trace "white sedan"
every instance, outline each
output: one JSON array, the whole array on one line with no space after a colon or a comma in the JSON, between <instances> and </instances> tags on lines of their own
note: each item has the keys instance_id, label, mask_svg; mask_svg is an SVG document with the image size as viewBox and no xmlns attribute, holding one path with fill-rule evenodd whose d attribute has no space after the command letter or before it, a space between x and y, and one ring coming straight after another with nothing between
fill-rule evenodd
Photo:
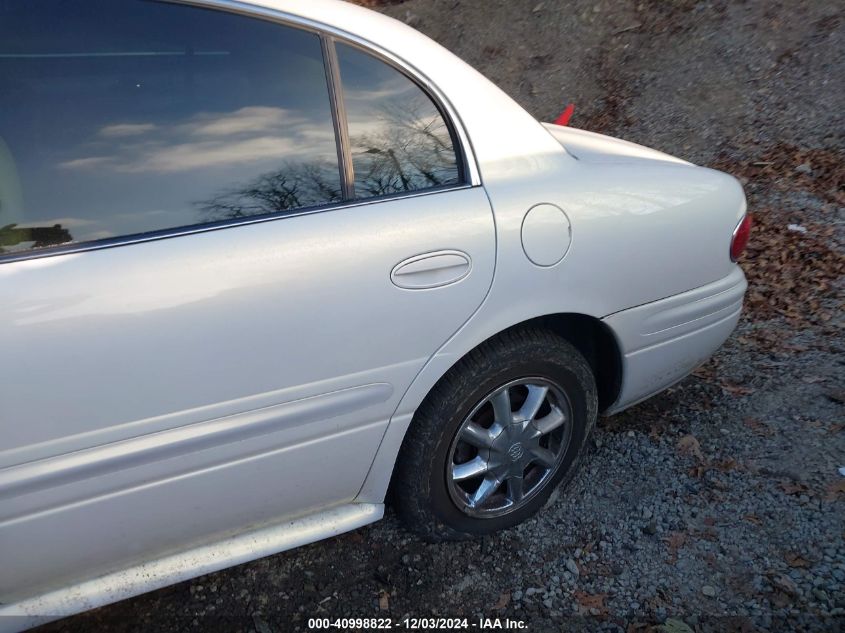
<instances>
[{"instance_id":1,"label":"white sedan","mask_svg":"<svg viewBox=\"0 0 845 633\"><path fill-rule=\"evenodd\" d=\"M425 36L385 16L336 0L167 0L32 0L0 4L0 439L0 617L0 628L19 629L350 530L380 519L387 499L410 528L430 540L470 538L512 526L538 512L555 487L571 478L598 415L616 413L670 386L706 360L733 331L747 284L736 261L749 235L745 197L734 178L634 144L566 127L539 123L484 77Z\"/></svg>"}]
</instances>

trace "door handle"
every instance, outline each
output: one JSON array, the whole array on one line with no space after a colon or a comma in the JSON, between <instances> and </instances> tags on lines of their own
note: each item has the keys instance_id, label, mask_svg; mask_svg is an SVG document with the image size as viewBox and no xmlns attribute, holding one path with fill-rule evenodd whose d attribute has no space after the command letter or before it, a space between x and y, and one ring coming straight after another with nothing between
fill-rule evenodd
<instances>
[{"instance_id":1,"label":"door handle","mask_svg":"<svg viewBox=\"0 0 845 633\"><path fill-rule=\"evenodd\" d=\"M391 281L398 287L408 289L427 289L440 287L458 282L467 276L471 270L471 261L469 255L460 251L452 250L442 250L418 255L405 260L396 265L391 272Z\"/></svg>"}]
</instances>

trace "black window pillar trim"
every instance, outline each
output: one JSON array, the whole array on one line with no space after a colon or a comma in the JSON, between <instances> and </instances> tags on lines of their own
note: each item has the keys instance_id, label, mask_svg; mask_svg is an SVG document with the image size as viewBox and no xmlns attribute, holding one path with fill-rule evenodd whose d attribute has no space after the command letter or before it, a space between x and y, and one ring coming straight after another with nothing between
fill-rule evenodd
<instances>
[{"instance_id":1,"label":"black window pillar trim","mask_svg":"<svg viewBox=\"0 0 845 633\"><path fill-rule=\"evenodd\" d=\"M321 33L321 40L333 120L335 131L343 201L355 200L355 177L348 128L339 63L333 38Z\"/></svg>"}]
</instances>

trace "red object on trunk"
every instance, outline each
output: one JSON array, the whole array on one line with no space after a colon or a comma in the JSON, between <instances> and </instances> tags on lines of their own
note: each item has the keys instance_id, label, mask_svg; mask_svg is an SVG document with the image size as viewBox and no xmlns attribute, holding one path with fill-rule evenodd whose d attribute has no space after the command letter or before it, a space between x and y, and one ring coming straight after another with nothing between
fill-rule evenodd
<instances>
[{"instance_id":1,"label":"red object on trunk","mask_svg":"<svg viewBox=\"0 0 845 633\"><path fill-rule=\"evenodd\" d=\"M554 123L561 126L567 126L574 112L575 104L570 103L557 119L556 119Z\"/></svg>"}]
</instances>

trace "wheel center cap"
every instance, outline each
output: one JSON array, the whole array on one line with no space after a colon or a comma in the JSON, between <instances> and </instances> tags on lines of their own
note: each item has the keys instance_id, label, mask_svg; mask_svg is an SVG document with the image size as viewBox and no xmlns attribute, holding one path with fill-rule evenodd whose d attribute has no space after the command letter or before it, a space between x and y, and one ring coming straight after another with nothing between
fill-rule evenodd
<instances>
[{"instance_id":1,"label":"wheel center cap","mask_svg":"<svg viewBox=\"0 0 845 633\"><path fill-rule=\"evenodd\" d=\"M517 442L510 446L507 452L508 455L513 462L520 460L524 454L524 450L521 443Z\"/></svg>"}]
</instances>

